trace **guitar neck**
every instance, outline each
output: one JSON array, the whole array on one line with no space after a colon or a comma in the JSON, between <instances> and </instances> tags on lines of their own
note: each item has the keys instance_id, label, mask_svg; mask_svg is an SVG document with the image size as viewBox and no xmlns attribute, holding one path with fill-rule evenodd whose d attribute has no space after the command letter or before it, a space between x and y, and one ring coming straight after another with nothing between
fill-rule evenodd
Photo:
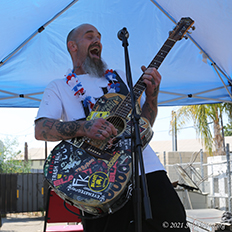
<instances>
[{"instance_id":1,"label":"guitar neck","mask_svg":"<svg viewBox=\"0 0 232 232\"><path fill-rule=\"evenodd\" d=\"M155 67L157 70L165 58L176 42L175 40L168 38L157 54L151 62L148 67ZM115 114L124 118L126 118L130 111L132 107L131 100L131 96L129 92L126 97L115 113ZM133 88L136 100L141 96L144 91L146 87L146 86L143 82L143 73Z\"/></svg>"}]
</instances>

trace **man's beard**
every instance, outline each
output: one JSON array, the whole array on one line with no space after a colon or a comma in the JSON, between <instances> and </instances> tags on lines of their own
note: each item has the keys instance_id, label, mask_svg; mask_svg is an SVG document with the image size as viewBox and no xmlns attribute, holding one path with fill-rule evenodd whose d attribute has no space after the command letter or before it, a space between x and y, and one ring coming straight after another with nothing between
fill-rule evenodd
<instances>
[{"instance_id":1,"label":"man's beard","mask_svg":"<svg viewBox=\"0 0 232 232\"><path fill-rule=\"evenodd\" d=\"M104 76L105 70L106 72L107 67L106 63L100 59L90 59L92 58L88 55L85 60L83 64L84 71L92 76L95 76L100 77Z\"/></svg>"}]
</instances>

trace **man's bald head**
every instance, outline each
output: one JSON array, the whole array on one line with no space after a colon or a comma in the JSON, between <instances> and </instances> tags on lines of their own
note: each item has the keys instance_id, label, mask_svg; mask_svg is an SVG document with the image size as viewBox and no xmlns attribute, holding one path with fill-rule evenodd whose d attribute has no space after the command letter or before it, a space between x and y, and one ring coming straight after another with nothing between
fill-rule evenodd
<instances>
[{"instance_id":1,"label":"man's bald head","mask_svg":"<svg viewBox=\"0 0 232 232\"><path fill-rule=\"evenodd\" d=\"M106 69L106 64L102 61L101 56L102 47L101 40L101 35L97 29L93 25L89 24L82 24L72 30L71 30L67 37L67 48L71 56L73 63L74 71L77 74L82 74L87 73L91 75L96 76L102 77Z\"/></svg>"},{"instance_id":2,"label":"man's bald head","mask_svg":"<svg viewBox=\"0 0 232 232\"><path fill-rule=\"evenodd\" d=\"M78 42L78 40L85 29L87 27L91 27L96 28L93 25L85 23L86 24L82 24L76 27L70 31L67 37L67 38L66 42L68 51L70 52L68 47L68 43L69 41L73 41Z\"/></svg>"}]
</instances>

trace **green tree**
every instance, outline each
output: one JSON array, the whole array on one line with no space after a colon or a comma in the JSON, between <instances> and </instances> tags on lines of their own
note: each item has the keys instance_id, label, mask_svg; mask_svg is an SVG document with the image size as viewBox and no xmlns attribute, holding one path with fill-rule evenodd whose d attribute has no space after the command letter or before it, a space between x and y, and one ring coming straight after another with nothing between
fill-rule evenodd
<instances>
[{"instance_id":1,"label":"green tree","mask_svg":"<svg viewBox=\"0 0 232 232\"><path fill-rule=\"evenodd\" d=\"M17 150L18 146L18 142L16 138L6 137L3 142L1 140L0 147L0 173L29 173L31 168L31 166L29 162L26 162L22 160L24 158L19 156L19 153L20 155L21 151Z\"/></svg>"},{"instance_id":2,"label":"green tree","mask_svg":"<svg viewBox=\"0 0 232 232\"><path fill-rule=\"evenodd\" d=\"M230 123L226 124L223 128L224 128L224 135L227 136L232 136L232 123Z\"/></svg>"},{"instance_id":3,"label":"green tree","mask_svg":"<svg viewBox=\"0 0 232 232\"><path fill-rule=\"evenodd\" d=\"M213 148L215 146L215 151L217 155L225 154L224 147L224 138L222 132L223 123L222 118L223 113L231 112L225 103L223 104L212 104L198 105L184 106L178 109L176 113L176 126L178 131L184 127L188 122L193 121L195 130L197 134L200 138L202 143L203 143L210 154L212 154ZM171 120L171 126L173 129L173 124L175 120ZM212 129L211 127L212 124Z\"/></svg>"},{"instance_id":4,"label":"green tree","mask_svg":"<svg viewBox=\"0 0 232 232\"><path fill-rule=\"evenodd\" d=\"M228 117L228 124L223 127L224 129L224 135L227 136L232 136L232 104L226 103L225 106L225 110Z\"/></svg>"}]
</instances>

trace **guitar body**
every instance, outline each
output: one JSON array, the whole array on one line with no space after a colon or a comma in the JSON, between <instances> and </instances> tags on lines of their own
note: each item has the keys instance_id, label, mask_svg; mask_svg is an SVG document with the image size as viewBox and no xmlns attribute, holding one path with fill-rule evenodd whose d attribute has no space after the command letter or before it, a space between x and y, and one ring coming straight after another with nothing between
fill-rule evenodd
<instances>
[{"instance_id":1,"label":"guitar body","mask_svg":"<svg viewBox=\"0 0 232 232\"><path fill-rule=\"evenodd\" d=\"M118 131L118 135L111 145L106 141L90 140L86 138L76 138L71 141L63 141L54 148L46 161L44 167L44 173L46 179L54 190L61 198L82 210L91 214L96 215L107 213L112 213L121 208L127 201L130 197L132 188L131 184L132 168L131 139L131 122L129 117L123 118L114 114L117 109L125 98L125 96L111 93L103 96L98 100L87 120L96 119L94 118L102 117L109 121L115 126ZM143 148L147 145L151 138L153 133L147 119L141 117L140 122L140 131Z\"/></svg>"}]
</instances>

